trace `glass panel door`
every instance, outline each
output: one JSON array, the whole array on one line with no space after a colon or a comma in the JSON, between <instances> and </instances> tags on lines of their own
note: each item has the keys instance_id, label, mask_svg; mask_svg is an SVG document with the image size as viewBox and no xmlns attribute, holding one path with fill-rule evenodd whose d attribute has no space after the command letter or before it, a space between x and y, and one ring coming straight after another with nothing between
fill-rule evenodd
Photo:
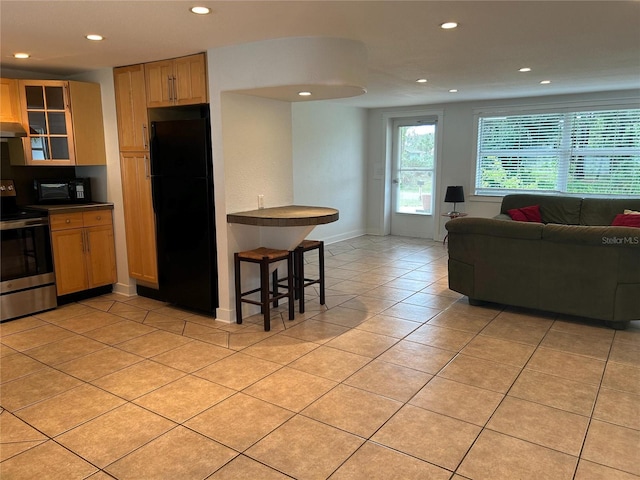
<instances>
[{"instance_id":1,"label":"glass panel door","mask_svg":"<svg viewBox=\"0 0 640 480\"><path fill-rule=\"evenodd\" d=\"M399 125L397 132L397 149L395 177L394 182L396 192L395 199L395 213L426 215L432 214L432 200L434 179L435 149L435 123L417 123L410 125Z\"/></svg>"},{"instance_id":2,"label":"glass panel door","mask_svg":"<svg viewBox=\"0 0 640 480\"><path fill-rule=\"evenodd\" d=\"M24 114L28 122L27 162L31 164L47 165L56 165L73 164L73 141L71 131L71 114L68 102L67 82L59 81L22 81Z\"/></svg>"}]
</instances>

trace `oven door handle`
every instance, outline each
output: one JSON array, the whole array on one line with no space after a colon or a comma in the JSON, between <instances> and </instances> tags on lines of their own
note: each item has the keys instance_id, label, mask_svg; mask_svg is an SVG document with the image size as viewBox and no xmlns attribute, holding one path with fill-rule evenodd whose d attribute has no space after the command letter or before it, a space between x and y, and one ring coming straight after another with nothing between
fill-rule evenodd
<instances>
[{"instance_id":1,"label":"oven door handle","mask_svg":"<svg viewBox=\"0 0 640 480\"><path fill-rule=\"evenodd\" d=\"M30 219L20 220L14 220L4 221L0 222L0 230L9 230L25 228L43 226L49 226L48 218L43 217L41 218Z\"/></svg>"}]
</instances>

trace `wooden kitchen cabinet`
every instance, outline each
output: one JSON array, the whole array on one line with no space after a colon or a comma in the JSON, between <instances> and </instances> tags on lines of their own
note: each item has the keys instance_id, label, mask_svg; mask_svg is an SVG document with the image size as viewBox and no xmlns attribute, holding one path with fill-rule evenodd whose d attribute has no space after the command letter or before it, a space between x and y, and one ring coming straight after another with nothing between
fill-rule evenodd
<instances>
[{"instance_id":1,"label":"wooden kitchen cabinet","mask_svg":"<svg viewBox=\"0 0 640 480\"><path fill-rule=\"evenodd\" d=\"M100 85L95 83L51 80L18 80L21 115L27 132L27 137L23 139L24 157L17 160L30 165L50 166L55 165L106 165L106 157Z\"/></svg>"},{"instance_id":2,"label":"wooden kitchen cabinet","mask_svg":"<svg viewBox=\"0 0 640 480\"><path fill-rule=\"evenodd\" d=\"M145 75L144 64L114 68L114 78L119 146L120 151L149 151L149 136L146 100Z\"/></svg>"},{"instance_id":3,"label":"wooden kitchen cabinet","mask_svg":"<svg viewBox=\"0 0 640 480\"><path fill-rule=\"evenodd\" d=\"M149 158L148 154L143 152L121 152L121 172L128 262L129 276L142 282L146 285L157 288L158 282L156 246L155 218L153 209Z\"/></svg>"},{"instance_id":4,"label":"wooden kitchen cabinet","mask_svg":"<svg viewBox=\"0 0 640 480\"><path fill-rule=\"evenodd\" d=\"M49 215L57 294L60 296L114 283L117 279L112 214L111 210L106 209L93 210L69 213L54 213Z\"/></svg>"},{"instance_id":5,"label":"wooden kitchen cabinet","mask_svg":"<svg viewBox=\"0 0 640 480\"><path fill-rule=\"evenodd\" d=\"M206 55L202 53L169 60L147 63L144 66L145 71L147 108L170 106L201 104L208 102L206 75Z\"/></svg>"},{"instance_id":6,"label":"wooden kitchen cabinet","mask_svg":"<svg viewBox=\"0 0 640 480\"><path fill-rule=\"evenodd\" d=\"M0 121L5 122L11 122L22 123L21 120L19 95L18 84L18 80L14 79L10 79L0 78Z\"/></svg>"}]
</instances>

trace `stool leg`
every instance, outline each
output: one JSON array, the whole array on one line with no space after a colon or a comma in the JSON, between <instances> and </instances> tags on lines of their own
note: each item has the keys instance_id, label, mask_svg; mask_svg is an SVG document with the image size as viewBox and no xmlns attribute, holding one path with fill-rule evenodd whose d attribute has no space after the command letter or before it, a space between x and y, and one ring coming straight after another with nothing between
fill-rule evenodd
<instances>
[{"instance_id":1,"label":"stool leg","mask_svg":"<svg viewBox=\"0 0 640 480\"><path fill-rule=\"evenodd\" d=\"M301 255L299 246L293 250L293 255L294 263L293 267L294 277L294 299L297 300L299 299L300 280L298 276L299 267L299 263Z\"/></svg>"},{"instance_id":2,"label":"stool leg","mask_svg":"<svg viewBox=\"0 0 640 480\"><path fill-rule=\"evenodd\" d=\"M304 265L304 254L303 249L300 249L295 252L298 258L296 275L298 284L297 285L297 289L299 304L299 312L304 314L305 310L305 288Z\"/></svg>"},{"instance_id":3,"label":"stool leg","mask_svg":"<svg viewBox=\"0 0 640 480\"><path fill-rule=\"evenodd\" d=\"M295 294L294 275L293 269L295 263L293 259L293 252L289 251L289 254L287 260L288 286L288 292L289 314L289 320L293 320L295 315L295 311L294 298Z\"/></svg>"},{"instance_id":4,"label":"stool leg","mask_svg":"<svg viewBox=\"0 0 640 480\"><path fill-rule=\"evenodd\" d=\"M234 253L234 259L235 281L235 293L236 315L236 324L242 324L242 314L241 307L242 309L241 294L241 286L240 271L241 271L239 258L238 257L238 253Z\"/></svg>"},{"instance_id":5,"label":"stool leg","mask_svg":"<svg viewBox=\"0 0 640 480\"><path fill-rule=\"evenodd\" d=\"M319 253L319 268L320 290L320 304L325 306L325 286L324 263L324 242L320 242Z\"/></svg>"},{"instance_id":6,"label":"stool leg","mask_svg":"<svg viewBox=\"0 0 640 480\"><path fill-rule=\"evenodd\" d=\"M264 257L260 263L261 289L261 301L263 309L264 317L264 331L270 331L270 313L269 290L270 292L269 283L269 268L268 257Z\"/></svg>"},{"instance_id":7,"label":"stool leg","mask_svg":"<svg viewBox=\"0 0 640 480\"><path fill-rule=\"evenodd\" d=\"M278 268L276 267L277 268L273 271L272 276L273 291L272 293L275 298L278 294L279 289L278 280ZM273 303L274 308L278 307L279 303L278 299L275 299Z\"/></svg>"}]
</instances>

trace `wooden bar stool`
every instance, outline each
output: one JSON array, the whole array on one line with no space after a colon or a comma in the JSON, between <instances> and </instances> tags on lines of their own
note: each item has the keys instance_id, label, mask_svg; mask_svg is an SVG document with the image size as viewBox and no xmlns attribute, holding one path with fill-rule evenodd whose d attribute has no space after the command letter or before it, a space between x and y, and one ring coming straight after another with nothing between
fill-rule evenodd
<instances>
[{"instance_id":1,"label":"wooden bar stool","mask_svg":"<svg viewBox=\"0 0 640 480\"><path fill-rule=\"evenodd\" d=\"M295 280L296 296L299 301L299 312L303 314L305 310L304 289L307 287L318 283L320 287L320 304L325 306L325 287L324 264L324 242L315 240L304 240L294 249ZM319 261L319 273L316 279L305 278L305 270L304 253L318 249Z\"/></svg>"},{"instance_id":2,"label":"wooden bar stool","mask_svg":"<svg viewBox=\"0 0 640 480\"><path fill-rule=\"evenodd\" d=\"M294 281L293 254L289 251L262 247L252 250L234 253L235 283L236 309L236 324L242 324L242 302L260 306L264 317L264 331L270 331L270 309L271 303L277 304L277 300L288 296L289 308L289 320L294 320L294 298L295 294ZM260 287L245 292L241 292L241 262L255 263L260 265ZM285 260L287 264L287 277L286 290L278 294L277 283L271 291L269 283L269 268L271 264ZM244 297L260 291L260 301L252 300Z\"/></svg>"}]
</instances>

